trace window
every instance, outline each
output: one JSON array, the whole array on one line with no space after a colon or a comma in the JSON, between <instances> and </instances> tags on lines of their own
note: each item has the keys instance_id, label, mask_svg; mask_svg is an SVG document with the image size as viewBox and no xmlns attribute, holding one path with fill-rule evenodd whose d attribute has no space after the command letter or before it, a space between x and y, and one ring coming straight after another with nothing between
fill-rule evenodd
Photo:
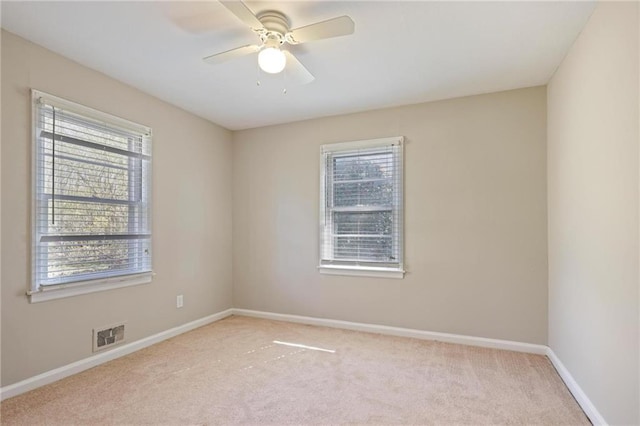
<instances>
[{"instance_id":1,"label":"window","mask_svg":"<svg viewBox=\"0 0 640 426\"><path fill-rule=\"evenodd\" d=\"M32 271L31 302L35 302L102 290L151 282L151 129L38 91L32 91L34 130L33 178L34 182Z\"/></svg>"},{"instance_id":2,"label":"window","mask_svg":"<svg viewBox=\"0 0 640 426\"><path fill-rule=\"evenodd\" d=\"M404 273L402 244L403 226L402 221L403 165L403 136L372 140L323 145L321 149L321 193L320 269L322 273L354 275L379 276L402 278Z\"/></svg>"}]
</instances>

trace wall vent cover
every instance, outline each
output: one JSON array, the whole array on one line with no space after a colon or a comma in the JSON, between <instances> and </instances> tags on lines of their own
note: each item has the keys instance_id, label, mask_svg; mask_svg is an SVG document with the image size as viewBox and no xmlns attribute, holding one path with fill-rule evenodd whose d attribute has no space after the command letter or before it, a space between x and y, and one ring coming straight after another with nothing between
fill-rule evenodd
<instances>
[{"instance_id":1,"label":"wall vent cover","mask_svg":"<svg viewBox=\"0 0 640 426\"><path fill-rule=\"evenodd\" d=\"M121 343L125 341L125 322L117 324L93 329L93 350L94 352L102 350Z\"/></svg>"}]
</instances>

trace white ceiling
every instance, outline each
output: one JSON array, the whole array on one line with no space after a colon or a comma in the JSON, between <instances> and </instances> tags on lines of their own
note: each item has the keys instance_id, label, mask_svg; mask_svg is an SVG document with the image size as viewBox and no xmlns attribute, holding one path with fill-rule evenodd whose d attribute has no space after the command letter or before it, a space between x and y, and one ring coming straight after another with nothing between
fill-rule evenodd
<instances>
[{"instance_id":1,"label":"white ceiling","mask_svg":"<svg viewBox=\"0 0 640 426\"><path fill-rule=\"evenodd\" d=\"M35 43L232 130L249 128L339 114L544 84L548 81L591 14L595 2L458 2L300 1L290 2L246 1L253 12L274 9L285 12L294 28L346 14L355 21L355 34L291 47L292 51L317 79L311 84L290 87L281 75L269 76L262 74L260 87L256 85L258 73L256 54L213 67L202 62L201 57L258 41L255 35L216 0L200 2L1 2L2 27Z\"/></svg>"}]
</instances>

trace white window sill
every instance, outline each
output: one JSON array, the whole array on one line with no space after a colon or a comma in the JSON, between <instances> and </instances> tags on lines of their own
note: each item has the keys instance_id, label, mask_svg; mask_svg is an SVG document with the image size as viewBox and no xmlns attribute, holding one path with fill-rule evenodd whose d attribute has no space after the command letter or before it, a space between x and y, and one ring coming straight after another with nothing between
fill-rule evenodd
<instances>
[{"instance_id":1,"label":"white window sill","mask_svg":"<svg viewBox=\"0 0 640 426\"><path fill-rule=\"evenodd\" d=\"M121 288L151 283L154 273L149 272L147 273L116 277L96 280L77 282L47 287L41 287L41 290L37 291L28 292L29 300L30 303L36 303L63 298Z\"/></svg>"},{"instance_id":2,"label":"white window sill","mask_svg":"<svg viewBox=\"0 0 640 426\"><path fill-rule=\"evenodd\" d=\"M387 278L402 279L406 271L402 269L379 267L372 267L344 265L320 265L318 268L321 274L335 275L352 276Z\"/></svg>"}]
</instances>

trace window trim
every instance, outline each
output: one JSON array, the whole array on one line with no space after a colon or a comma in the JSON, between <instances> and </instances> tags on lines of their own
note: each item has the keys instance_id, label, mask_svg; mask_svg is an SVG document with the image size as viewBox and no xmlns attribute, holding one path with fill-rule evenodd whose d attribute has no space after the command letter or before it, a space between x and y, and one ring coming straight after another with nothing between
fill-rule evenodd
<instances>
[{"instance_id":1,"label":"window trim","mask_svg":"<svg viewBox=\"0 0 640 426\"><path fill-rule=\"evenodd\" d=\"M320 181L319 248L318 256L319 262L318 269L321 274L335 275L392 278L403 279L406 272L404 268L404 173L403 165L404 157L403 149L404 141L404 136L397 136L384 138L325 144L320 147ZM397 175L395 179L399 187L394 193L394 202L393 211L394 219L398 221L399 237L392 242L396 247L399 259L398 263L372 262L341 260L334 260L322 259L325 248L324 236L325 237L327 201L327 172L328 168L325 153L330 152L350 151L361 148L371 149L386 147L394 144L398 145L400 150L398 154L399 170L394 171Z\"/></svg>"},{"instance_id":2,"label":"window trim","mask_svg":"<svg viewBox=\"0 0 640 426\"><path fill-rule=\"evenodd\" d=\"M47 286L41 287L37 290L32 290L27 292L31 303L36 303L63 298L121 288L147 284L151 283L153 277L156 273L150 272L125 275L93 280L79 281L51 286Z\"/></svg>"},{"instance_id":3,"label":"window trim","mask_svg":"<svg viewBox=\"0 0 640 426\"><path fill-rule=\"evenodd\" d=\"M36 263L35 254L38 246L36 239L36 228L38 220L37 203L38 192L36 188L38 183L38 158L37 151L41 149L38 139L37 128L38 102L42 100L49 105L75 113L87 118L102 121L123 129L140 133L150 138L152 134L151 128L53 95L31 88L31 138L32 144L31 157L31 177L32 181L31 190L31 251L30 255L31 269L31 277L26 294L30 303L35 303L120 288L150 283L154 275L153 271L138 272L94 278L44 286L38 286L36 280ZM152 202L151 192L152 188L152 182L150 181L148 186L150 206ZM152 217L149 225L152 230Z\"/></svg>"},{"instance_id":4,"label":"window trim","mask_svg":"<svg viewBox=\"0 0 640 426\"><path fill-rule=\"evenodd\" d=\"M393 278L400 279L404 278L405 270L401 268L389 268L368 266L356 265L340 265L322 264L318 266L319 273L329 275L356 276L380 278Z\"/></svg>"}]
</instances>

